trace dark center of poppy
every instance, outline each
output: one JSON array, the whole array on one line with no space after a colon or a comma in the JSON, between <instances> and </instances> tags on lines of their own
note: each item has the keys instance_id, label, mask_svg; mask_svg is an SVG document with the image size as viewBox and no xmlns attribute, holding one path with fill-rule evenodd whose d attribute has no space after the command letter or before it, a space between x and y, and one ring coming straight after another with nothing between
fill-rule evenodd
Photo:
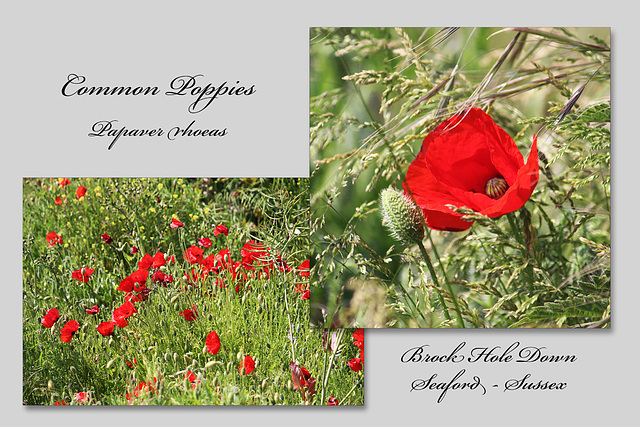
<instances>
[{"instance_id":1,"label":"dark center of poppy","mask_svg":"<svg viewBox=\"0 0 640 427\"><path fill-rule=\"evenodd\" d=\"M489 179L485 185L485 194L492 198L496 200L500 198L505 194L509 187L506 180L501 177L495 177L490 179Z\"/></svg>"}]
</instances>

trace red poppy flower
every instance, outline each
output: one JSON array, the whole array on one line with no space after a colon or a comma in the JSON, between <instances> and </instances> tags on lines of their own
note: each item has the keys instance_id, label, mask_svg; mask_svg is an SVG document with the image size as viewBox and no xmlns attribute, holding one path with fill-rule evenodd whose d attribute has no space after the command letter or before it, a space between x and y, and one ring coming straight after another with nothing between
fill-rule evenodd
<instances>
[{"instance_id":1,"label":"red poppy flower","mask_svg":"<svg viewBox=\"0 0 640 427\"><path fill-rule=\"evenodd\" d=\"M160 270L156 270L153 274L152 278L152 282L165 285L173 282L173 277L170 275L164 273Z\"/></svg>"},{"instance_id":2,"label":"red poppy flower","mask_svg":"<svg viewBox=\"0 0 640 427\"><path fill-rule=\"evenodd\" d=\"M253 270L255 265L258 260L262 261L268 254L269 248L262 244L254 241L246 242L241 250L242 263L246 269Z\"/></svg>"},{"instance_id":3,"label":"red poppy flower","mask_svg":"<svg viewBox=\"0 0 640 427\"><path fill-rule=\"evenodd\" d=\"M134 284L133 280L132 280L131 276L128 276L121 281L117 289L119 291L127 292L131 292L133 290Z\"/></svg>"},{"instance_id":4,"label":"red poppy flower","mask_svg":"<svg viewBox=\"0 0 640 427\"><path fill-rule=\"evenodd\" d=\"M101 237L106 244L109 244L113 242L113 240L107 233L103 233L101 236Z\"/></svg>"},{"instance_id":5,"label":"red poppy flower","mask_svg":"<svg viewBox=\"0 0 640 427\"><path fill-rule=\"evenodd\" d=\"M100 311L98 306L96 305L93 306L93 307L86 309L86 312L91 315L95 315L96 314Z\"/></svg>"},{"instance_id":6,"label":"red poppy flower","mask_svg":"<svg viewBox=\"0 0 640 427\"><path fill-rule=\"evenodd\" d=\"M79 328L79 324L76 320L71 320L65 324L61 331L61 335L60 336L62 341L68 343L70 342L73 336L77 331Z\"/></svg>"},{"instance_id":7,"label":"red poppy flower","mask_svg":"<svg viewBox=\"0 0 640 427\"><path fill-rule=\"evenodd\" d=\"M89 280L89 278L94 271L94 269L83 267L82 269L73 271L72 274L72 278L80 281L86 284Z\"/></svg>"},{"instance_id":8,"label":"red poppy flower","mask_svg":"<svg viewBox=\"0 0 640 427\"><path fill-rule=\"evenodd\" d=\"M220 234L225 234L223 235L228 236L228 229L226 226L222 225L217 225L214 230L214 236L216 236Z\"/></svg>"},{"instance_id":9,"label":"red poppy flower","mask_svg":"<svg viewBox=\"0 0 640 427\"><path fill-rule=\"evenodd\" d=\"M55 322L59 319L59 313L57 309L53 308L49 310L41 320L42 325L47 328L51 328Z\"/></svg>"},{"instance_id":10,"label":"red poppy flower","mask_svg":"<svg viewBox=\"0 0 640 427\"><path fill-rule=\"evenodd\" d=\"M362 328L359 328L355 330L353 334L354 344L357 347L361 350L365 349L364 348L364 332Z\"/></svg>"},{"instance_id":11,"label":"red poppy flower","mask_svg":"<svg viewBox=\"0 0 640 427\"><path fill-rule=\"evenodd\" d=\"M131 301L125 301L122 305L115 309L112 315L112 321L115 322L118 327L122 328L128 325L128 321L126 319L138 311L137 310Z\"/></svg>"},{"instance_id":12,"label":"red poppy flower","mask_svg":"<svg viewBox=\"0 0 640 427\"><path fill-rule=\"evenodd\" d=\"M116 326L116 322L110 321L106 322L103 322L98 325L97 330L101 335L106 336L112 335L114 331L114 327Z\"/></svg>"},{"instance_id":13,"label":"red poppy flower","mask_svg":"<svg viewBox=\"0 0 640 427\"><path fill-rule=\"evenodd\" d=\"M198 244L203 247L206 248L208 248L212 246L212 242L210 238L205 237L198 239Z\"/></svg>"},{"instance_id":14,"label":"red poppy flower","mask_svg":"<svg viewBox=\"0 0 640 427\"><path fill-rule=\"evenodd\" d=\"M289 272L293 269L285 262L287 261L283 260L278 252L277 256L274 262L271 263L270 267L274 269L274 265L277 266L277 269L282 272Z\"/></svg>"},{"instance_id":15,"label":"red poppy flower","mask_svg":"<svg viewBox=\"0 0 640 427\"><path fill-rule=\"evenodd\" d=\"M126 397L131 404L132 402L132 398L136 398L145 394L153 394L155 391L153 384L156 381L149 381L149 384L143 381L142 380L134 390L132 394L128 393L127 392ZM156 379L154 376L154 380Z\"/></svg>"},{"instance_id":16,"label":"red poppy flower","mask_svg":"<svg viewBox=\"0 0 640 427\"><path fill-rule=\"evenodd\" d=\"M188 370L185 374L184 376L184 380L188 380L191 385L195 389L200 381L197 376L197 375L192 372L193 371Z\"/></svg>"},{"instance_id":17,"label":"red poppy flower","mask_svg":"<svg viewBox=\"0 0 640 427\"><path fill-rule=\"evenodd\" d=\"M139 249L135 246L132 246L130 252L133 255L137 253L138 253Z\"/></svg>"},{"instance_id":18,"label":"red poppy flower","mask_svg":"<svg viewBox=\"0 0 640 427\"><path fill-rule=\"evenodd\" d=\"M355 372L357 372L362 370L362 366L361 359L359 358L353 358L346 364Z\"/></svg>"},{"instance_id":19,"label":"red poppy flower","mask_svg":"<svg viewBox=\"0 0 640 427\"><path fill-rule=\"evenodd\" d=\"M134 272L130 275L121 281L117 290L126 292L130 292L139 287L145 284L149 274L148 270L139 269Z\"/></svg>"},{"instance_id":20,"label":"red poppy flower","mask_svg":"<svg viewBox=\"0 0 640 427\"><path fill-rule=\"evenodd\" d=\"M64 401L57 401L53 403L55 404L53 405L58 406L65 406L68 404Z\"/></svg>"},{"instance_id":21,"label":"red poppy flower","mask_svg":"<svg viewBox=\"0 0 640 427\"><path fill-rule=\"evenodd\" d=\"M339 405L338 401L334 396L330 396L327 403L328 406L334 406Z\"/></svg>"},{"instance_id":22,"label":"red poppy flower","mask_svg":"<svg viewBox=\"0 0 640 427\"><path fill-rule=\"evenodd\" d=\"M316 387L316 379L312 377L310 373L304 366L300 366L297 362L290 361L289 366L291 373L291 378L294 390L301 391L302 393L303 400L306 401L306 397L305 388L311 398L316 394L315 385Z\"/></svg>"},{"instance_id":23,"label":"red poppy flower","mask_svg":"<svg viewBox=\"0 0 640 427\"><path fill-rule=\"evenodd\" d=\"M171 228L177 228L182 227L185 225L177 219L176 218L172 218L170 225Z\"/></svg>"},{"instance_id":24,"label":"red poppy flower","mask_svg":"<svg viewBox=\"0 0 640 427\"><path fill-rule=\"evenodd\" d=\"M309 277L310 275L309 271L310 269L310 262L309 260L305 260L298 268L299 272L298 274L303 277Z\"/></svg>"},{"instance_id":25,"label":"red poppy flower","mask_svg":"<svg viewBox=\"0 0 640 427\"><path fill-rule=\"evenodd\" d=\"M153 265L154 258L152 257L147 253L146 252L142 259L138 262L139 270L145 270L149 268Z\"/></svg>"},{"instance_id":26,"label":"red poppy flower","mask_svg":"<svg viewBox=\"0 0 640 427\"><path fill-rule=\"evenodd\" d=\"M59 196L57 196L54 202L55 202L56 205L62 205L63 202L61 197Z\"/></svg>"},{"instance_id":27,"label":"red poppy flower","mask_svg":"<svg viewBox=\"0 0 640 427\"><path fill-rule=\"evenodd\" d=\"M253 372L255 368L255 363L253 359L248 355L246 355L243 360L240 361L239 368L239 373L242 375L247 375Z\"/></svg>"},{"instance_id":28,"label":"red poppy flower","mask_svg":"<svg viewBox=\"0 0 640 427\"><path fill-rule=\"evenodd\" d=\"M71 183L71 181L66 178L59 178L58 181L60 187L63 188L67 185Z\"/></svg>"},{"instance_id":29,"label":"red poppy flower","mask_svg":"<svg viewBox=\"0 0 640 427\"><path fill-rule=\"evenodd\" d=\"M193 305L191 309L186 309L183 311L179 313L179 315L188 321L192 321L196 319L198 315L195 305Z\"/></svg>"},{"instance_id":30,"label":"red poppy flower","mask_svg":"<svg viewBox=\"0 0 640 427\"><path fill-rule=\"evenodd\" d=\"M221 343L218 335L215 331L211 331L208 335L206 339L206 345L208 352L214 355L216 355L219 351L221 347Z\"/></svg>"},{"instance_id":31,"label":"red poppy flower","mask_svg":"<svg viewBox=\"0 0 640 427\"><path fill-rule=\"evenodd\" d=\"M310 290L308 289L304 289L301 294L300 298L303 300L309 300L310 298Z\"/></svg>"},{"instance_id":32,"label":"red poppy flower","mask_svg":"<svg viewBox=\"0 0 640 427\"><path fill-rule=\"evenodd\" d=\"M535 137L526 163L511 137L480 109L472 108L446 120L427 136L418 155L409 167L403 186L406 194L412 197L422 210L427 226L435 230L460 231L468 229L472 223L461 219L462 215L451 210L446 205L469 208L483 215L494 218L515 211L524 205L537 185L539 170L537 152L537 141Z\"/></svg>"},{"instance_id":33,"label":"red poppy flower","mask_svg":"<svg viewBox=\"0 0 640 427\"><path fill-rule=\"evenodd\" d=\"M75 399L78 403L82 404L86 404L88 402L89 398L89 394L85 392L80 392L75 395Z\"/></svg>"},{"instance_id":34,"label":"red poppy flower","mask_svg":"<svg viewBox=\"0 0 640 427\"><path fill-rule=\"evenodd\" d=\"M57 235L55 232L51 232L46 235L46 239L49 247L51 247L55 245L56 244L63 244L63 240L61 236Z\"/></svg>"},{"instance_id":35,"label":"red poppy flower","mask_svg":"<svg viewBox=\"0 0 640 427\"><path fill-rule=\"evenodd\" d=\"M86 194L86 188L81 185L79 185L78 189L77 187L76 196L79 200L80 199Z\"/></svg>"},{"instance_id":36,"label":"red poppy flower","mask_svg":"<svg viewBox=\"0 0 640 427\"><path fill-rule=\"evenodd\" d=\"M153 258L152 265L151 263L151 268L158 268L165 265L166 263L165 257L163 253L159 251L158 251Z\"/></svg>"},{"instance_id":37,"label":"red poppy flower","mask_svg":"<svg viewBox=\"0 0 640 427\"><path fill-rule=\"evenodd\" d=\"M185 251L183 256L185 260L189 262L191 264L202 263L203 259L202 257L204 252L203 249L199 248L196 246L191 246Z\"/></svg>"},{"instance_id":38,"label":"red poppy flower","mask_svg":"<svg viewBox=\"0 0 640 427\"><path fill-rule=\"evenodd\" d=\"M226 268L231 269L233 262L231 258L230 252L228 248L222 248L218 253L214 255L213 260L213 264L215 269ZM211 257L207 257L208 260ZM209 263L207 261L207 266Z\"/></svg>"},{"instance_id":39,"label":"red poppy flower","mask_svg":"<svg viewBox=\"0 0 640 427\"><path fill-rule=\"evenodd\" d=\"M364 339L364 329L362 328L358 328L353 332L352 337L354 341L363 341Z\"/></svg>"},{"instance_id":40,"label":"red poppy flower","mask_svg":"<svg viewBox=\"0 0 640 427\"><path fill-rule=\"evenodd\" d=\"M133 361L127 360L124 361L129 369L134 369L135 365L137 365L137 361L134 357Z\"/></svg>"}]
</instances>

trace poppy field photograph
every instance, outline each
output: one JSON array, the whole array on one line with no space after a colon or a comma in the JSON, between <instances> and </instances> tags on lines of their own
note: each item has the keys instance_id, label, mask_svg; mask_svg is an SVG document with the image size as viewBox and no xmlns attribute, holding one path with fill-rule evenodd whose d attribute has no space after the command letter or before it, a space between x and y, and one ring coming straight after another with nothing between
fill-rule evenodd
<instances>
[{"instance_id":1,"label":"poppy field photograph","mask_svg":"<svg viewBox=\"0 0 640 427\"><path fill-rule=\"evenodd\" d=\"M311 239L310 322L319 328L610 328L611 166L610 129L610 28L482 28L322 28L310 28L310 161Z\"/></svg>"},{"instance_id":2,"label":"poppy field photograph","mask_svg":"<svg viewBox=\"0 0 640 427\"><path fill-rule=\"evenodd\" d=\"M310 277L309 240L309 180L305 178L23 178L23 327L23 405L319 405L340 406L364 404L364 332L362 328L338 329L311 328L309 319Z\"/></svg>"}]
</instances>

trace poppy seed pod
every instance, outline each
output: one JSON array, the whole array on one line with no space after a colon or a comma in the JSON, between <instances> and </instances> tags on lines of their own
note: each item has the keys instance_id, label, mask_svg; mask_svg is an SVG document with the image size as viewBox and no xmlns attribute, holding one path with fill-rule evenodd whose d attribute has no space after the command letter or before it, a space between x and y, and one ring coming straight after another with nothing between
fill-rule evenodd
<instances>
[{"instance_id":1,"label":"poppy seed pod","mask_svg":"<svg viewBox=\"0 0 640 427\"><path fill-rule=\"evenodd\" d=\"M420 152L408 168L403 186L406 194L410 196L421 209L427 226L435 230L462 231L469 228L473 222L462 219L462 215L449 207L467 208L484 216L495 218L520 209L531 196L538 182L539 172L537 142L535 135L526 164L513 139L484 112L477 108L471 108L449 118L440 124L424 139Z\"/></svg>"},{"instance_id":2,"label":"poppy seed pod","mask_svg":"<svg viewBox=\"0 0 640 427\"><path fill-rule=\"evenodd\" d=\"M379 201L384 225L390 230L392 237L406 244L417 243L421 242L424 236L424 230L422 217L418 208L409 197L394 189L390 188L381 191Z\"/></svg>"}]
</instances>

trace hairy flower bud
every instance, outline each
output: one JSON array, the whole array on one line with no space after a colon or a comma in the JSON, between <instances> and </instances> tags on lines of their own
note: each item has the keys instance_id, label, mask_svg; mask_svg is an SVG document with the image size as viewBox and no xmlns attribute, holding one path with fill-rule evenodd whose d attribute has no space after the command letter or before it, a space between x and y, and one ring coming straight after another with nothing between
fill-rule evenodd
<instances>
[{"instance_id":1,"label":"hairy flower bud","mask_svg":"<svg viewBox=\"0 0 640 427\"><path fill-rule=\"evenodd\" d=\"M419 209L411 199L410 197L392 188L383 190L380 194L379 202L383 219L383 223L390 231L392 237L406 244L421 242L424 237L424 229L422 217Z\"/></svg>"}]
</instances>

